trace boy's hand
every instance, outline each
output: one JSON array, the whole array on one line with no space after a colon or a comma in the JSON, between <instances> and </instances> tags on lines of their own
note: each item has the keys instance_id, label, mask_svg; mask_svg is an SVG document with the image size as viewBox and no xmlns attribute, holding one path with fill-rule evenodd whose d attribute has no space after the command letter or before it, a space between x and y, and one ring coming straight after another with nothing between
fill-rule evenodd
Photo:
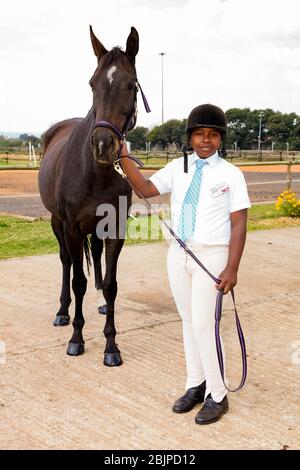
<instances>
[{"instance_id":1,"label":"boy's hand","mask_svg":"<svg viewBox=\"0 0 300 470\"><path fill-rule=\"evenodd\" d=\"M219 275L219 279L221 280L221 284L216 284L215 287L219 290L224 290L224 294L226 294L231 291L232 287L233 289L237 283L237 270L234 269L229 267L226 267L224 271Z\"/></svg>"}]
</instances>

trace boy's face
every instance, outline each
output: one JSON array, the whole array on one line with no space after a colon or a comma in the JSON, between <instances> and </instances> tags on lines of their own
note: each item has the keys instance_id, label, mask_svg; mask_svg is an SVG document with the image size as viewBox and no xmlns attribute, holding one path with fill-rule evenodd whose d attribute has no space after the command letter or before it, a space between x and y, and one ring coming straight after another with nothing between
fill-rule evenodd
<instances>
[{"instance_id":1,"label":"boy's face","mask_svg":"<svg viewBox=\"0 0 300 470\"><path fill-rule=\"evenodd\" d=\"M198 128L194 129L191 135L190 142L193 149L197 154L198 156L203 158L207 158L215 153L220 147L222 140L221 134L217 130L213 128L206 128Z\"/></svg>"}]
</instances>

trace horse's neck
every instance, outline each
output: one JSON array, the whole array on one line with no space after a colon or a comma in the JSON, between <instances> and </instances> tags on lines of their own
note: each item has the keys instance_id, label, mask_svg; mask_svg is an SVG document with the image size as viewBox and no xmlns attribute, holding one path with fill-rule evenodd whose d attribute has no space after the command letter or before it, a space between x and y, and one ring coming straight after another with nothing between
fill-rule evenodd
<instances>
[{"instance_id":1,"label":"horse's neck","mask_svg":"<svg viewBox=\"0 0 300 470\"><path fill-rule=\"evenodd\" d=\"M91 135L94 122L94 118L92 108L91 108L86 117L82 119L70 137L69 144L71 148L70 152L73 156L74 160L76 160L76 164L83 168L87 166L87 162L88 163L92 164L94 160L92 150L90 144L90 135Z\"/></svg>"}]
</instances>

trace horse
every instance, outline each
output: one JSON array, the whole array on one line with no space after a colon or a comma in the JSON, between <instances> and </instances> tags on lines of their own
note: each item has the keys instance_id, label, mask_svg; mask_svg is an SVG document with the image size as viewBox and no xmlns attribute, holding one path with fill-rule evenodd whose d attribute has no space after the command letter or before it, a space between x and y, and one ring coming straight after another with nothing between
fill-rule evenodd
<instances>
[{"instance_id":1,"label":"horse","mask_svg":"<svg viewBox=\"0 0 300 470\"><path fill-rule=\"evenodd\" d=\"M106 339L103 362L105 366L112 367L119 366L123 363L120 351L115 341L116 333L114 315L114 307L118 289L116 276L118 259L126 238L122 235L120 225L125 226L132 200L132 190L128 182L115 170L114 161L123 144L121 137L136 125L136 105L139 86L136 72L135 59L139 49L139 35L133 26L127 39L125 52L119 47L115 47L109 52L95 35L90 25L90 36L93 49L97 59L97 67L89 83L93 93L93 103L85 118L74 118L59 122L46 131L43 140L43 155L40 167L38 182L42 202L51 214L51 226L59 244L60 258L62 265L62 283L59 310L55 317L54 326L60 327L68 325L70 320L69 307L71 303L70 288L71 266L73 270L72 287L75 298L75 314L73 322L73 333L67 348L67 354L75 357L84 353L83 327L85 322L82 309L83 300L87 287L87 280L83 267L84 253L89 266L93 260L96 290L103 294L106 303L101 311L107 315L103 332ZM110 204L116 209L116 237L98 237L97 225L101 219L97 214L97 208L103 204ZM104 244L106 268L104 279L102 275L101 260ZM121 196L125 202L120 209L119 201Z\"/></svg>"}]
</instances>

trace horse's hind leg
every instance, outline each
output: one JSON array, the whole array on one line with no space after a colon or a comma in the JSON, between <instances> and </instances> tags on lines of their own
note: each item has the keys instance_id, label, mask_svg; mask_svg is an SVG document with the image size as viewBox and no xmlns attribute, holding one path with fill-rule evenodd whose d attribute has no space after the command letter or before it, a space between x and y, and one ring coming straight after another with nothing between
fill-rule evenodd
<instances>
[{"instance_id":1,"label":"horse's hind leg","mask_svg":"<svg viewBox=\"0 0 300 470\"><path fill-rule=\"evenodd\" d=\"M70 289L70 282L71 258L65 243L64 236L63 227L63 223L58 219L54 216L52 216L51 221L52 228L55 235L59 243L60 249L60 257L62 265L63 270L62 281L62 285L60 299L60 303L61 305L54 322L54 326L65 326L69 324L70 318L68 311L71 302Z\"/></svg>"},{"instance_id":2,"label":"horse's hind leg","mask_svg":"<svg viewBox=\"0 0 300 470\"><path fill-rule=\"evenodd\" d=\"M103 283L103 292L107 305L107 312L106 321L104 329L104 334L106 338L106 347L104 353L104 365L111 367L115 366L119 366L123 363L120 352L115 341L116 332L114 318L114 307L117 294L117 286L116 275L118 258L124 243L124 239L106 239L106 248L105 252L106 262L106 268L105 277Z\"/></svg>"},{"instance_id":3,"label":"horse's hind leg","mask_svg":"<svg viewBox=\"0 0 300 470\"><path fill-rule=\"evenodd\" d=\"M73 326L74 330L67 349L67 354L73 356L77 356L84 353L84 343L82 331L85 322L83 317L82 306L83 300L87 287L87 280L84 273L83 266L83 239L75 228L64 225L64 234L67 247L72 259L73 269L73 273L72 286L75 297L75 316L73 322Z\"/></svg>"},{"instance_id":4,"label":"horse's hind leg","mask_svg":"<svg viewBox=\"0 0 300 470\"><path fill-rule=\"evenodd\" d=\"M91 249L93 261L95 278L95 286L97 293L99 297L98 301L98 305L97 305L99 313L103 314L107 314L107 305L103 305L102 293L103 289L103 283L101 263L101 258L103 250L103 240L98 238L96 233L94 233L91 238Z\"/></svg>"}]
</instances>

